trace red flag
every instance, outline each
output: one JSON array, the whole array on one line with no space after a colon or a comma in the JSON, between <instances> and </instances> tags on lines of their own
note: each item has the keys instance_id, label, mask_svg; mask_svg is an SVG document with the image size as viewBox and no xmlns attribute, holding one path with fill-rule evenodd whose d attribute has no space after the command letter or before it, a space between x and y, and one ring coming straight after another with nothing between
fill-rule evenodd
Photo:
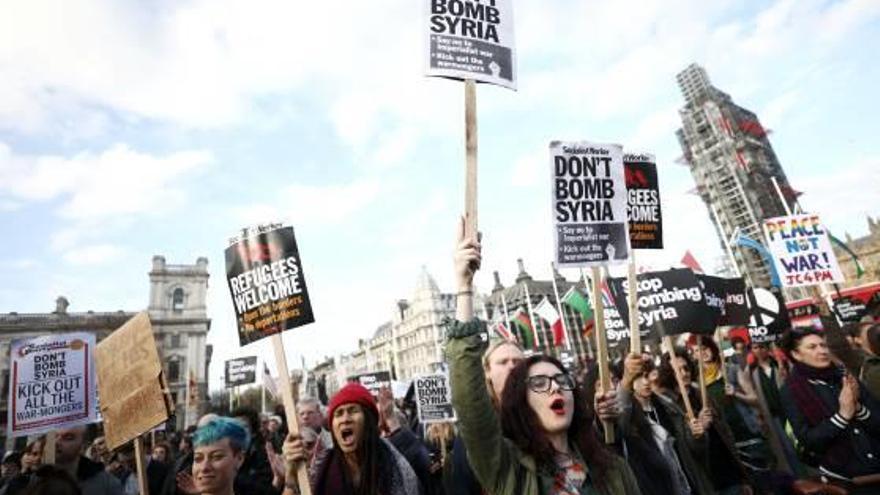
<instances>
[{"instance_id":1,"label":"red flag","mask_svg":"<svg viewBox=\"0 0 880 495\"><path fill-rule=\"evenodd\" d=\"M691 252L688 249L680 262L684 266L693 270L694 272L703 273L703 270L698 262Z\"/></svg>"}]
</instances>

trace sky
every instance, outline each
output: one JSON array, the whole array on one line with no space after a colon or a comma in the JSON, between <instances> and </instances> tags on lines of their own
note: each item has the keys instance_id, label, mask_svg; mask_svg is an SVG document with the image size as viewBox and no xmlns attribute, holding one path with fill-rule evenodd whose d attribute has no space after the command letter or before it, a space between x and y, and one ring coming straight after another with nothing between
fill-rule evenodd
<instances>
[{"instance_id":1,"label":"sky","mask_svg":"<svg viewBox=\"0 0 880 495\"><path fill-rule=\"evenodd\" d=\"M266 341L239 348L222 258L227 238L246 225L280 220L294 226L317 323L284 334L289 361L313 364L320 358L351 351L392 315L397 300L412 296L420 269L425 266L443 290L453 291L451 261L456 223L464 204L463 85L455 80L424 78L424 1L328 2L277 0L0 1L0 226L7 235L0 248L0 312L50 312L59 294L71 300L70 311L141 310L148 304L150 258L159 253L171 263L191 263L206 255L211 275L208 303L214 359L209 379L215 388L225 358L270 353ZM703 204L689 192L694 186L675 137L682 100L674 75L693 61L706 67L713 84L758 114L794 188L804 192L801 203L836 233L866 234L866 215L880 215L880 159L877 154L880 72L875 52L880 43L880 2L873 0L698 1L676 0L623 2L514 0L519 90L478 86L480 228L484 236L484 262L476 286L488 292L495 269L509 285L517 273L516 258L522 258L533 277L548 277L553 247L548 143L554 139L621 143L631 150L654 152L658 158L666 250L637 254L647 267L674 266L688 248L711 272L722 252Z\"/></svg>"}]
</instances>

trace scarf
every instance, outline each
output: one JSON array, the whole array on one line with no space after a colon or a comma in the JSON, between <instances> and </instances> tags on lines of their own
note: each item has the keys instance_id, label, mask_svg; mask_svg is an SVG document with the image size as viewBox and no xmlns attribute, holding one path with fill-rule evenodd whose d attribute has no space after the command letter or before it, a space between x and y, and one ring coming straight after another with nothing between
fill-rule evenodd
<instances>
[{"instance_id":1,"label":"scarf","mask_svg":"<svg viewBox=\"0 0 880 495\"><path fill-rule=\"evenodd\" d=\"M719 363L713 362L709 363L704 363L704 378L706 385L709 385L721 378Z\"/></svg>"},{"instance_id":2,"label":"scarf","mask_svg":"<svg viewBox=\"0 0 880 495\"><path fill-rule=\"evenodd\" d=\"M810 380L820 380L828 384L839 383L843 376L844 370L836 366L832 365L826 368L815 368L793 360L793 368L787 382L789 389L798 408L804 415L810 426L814 426L835 413L825 404L814 390Z\"/></svg>"}]
</instances>

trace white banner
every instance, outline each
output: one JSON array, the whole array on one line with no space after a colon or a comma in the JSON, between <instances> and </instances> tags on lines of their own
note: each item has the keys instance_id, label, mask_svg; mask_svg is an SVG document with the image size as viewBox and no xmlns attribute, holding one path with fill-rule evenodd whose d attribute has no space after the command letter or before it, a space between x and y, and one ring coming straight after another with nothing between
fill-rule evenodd
<instances>
[{"instance_id":1,"label":"white banner","mask_svg":"<svg viewBox=\"0 0 880 495\"><path fill-rule=\"evenodd\" d=\"M512 0L426 0L427 9L426 50L426 75L463 79L470 79L516 89L516 66Z\"/></svg>"},{"instance_id":2,"label":"white banner","mask_svg":"<svg viewBox=\"0 0 880 495\"><path fill-rule=\"evenodd\" d=\"M629 247L627 205L627 193L621 145L584 142L568 142L552 141L550 145L551 189L551 205L554 217L554 237L557 265L569 267L582 267L625 263L629 256Z\"/></svg>"},{"instance_id":3,"label":"white banner","mask_svg":"<svg viewBox=\"0 0 880 495\"><path fill-rule=\"evenodd\" d=\"M10 348L10 382L8 424L9 435L13 437L41 433L61 428L90 423L97 421L97 401L94 359L95 334L80 332L67 334L44 336L13 341Z\"/></svg>"},{"instance_id":4,"label":"white banner","mask_svg":"<svg viewBox=\"0 0 880 495\"><path fill-rule=\"evenodd\" d=\"M810 286L825 283L843 283L844 278L832 248L828 235L817 214L801 214L765 220L763 224L766 239L781 281L784 287Z\"/></svg>"}]
</instances>

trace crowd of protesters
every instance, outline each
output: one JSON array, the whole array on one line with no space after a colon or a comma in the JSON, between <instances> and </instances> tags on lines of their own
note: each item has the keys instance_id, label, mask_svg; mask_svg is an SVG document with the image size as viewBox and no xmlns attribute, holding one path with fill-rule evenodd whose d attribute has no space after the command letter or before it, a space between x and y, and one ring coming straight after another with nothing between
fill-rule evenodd
<instances>
[{"instance_id":1,"label":"crowd of protesters","mask_svg":"<svg viewBox=\"0 0 880 495\"><path fill-rule=\"evenodd\" d=\"M516 342L490 339L485 322L474 318L472 278L482 262L480 242L465 236L462 226L455 258L457 291L456 319L447 326L446 355L457 422L420 425L412 392L396 400L386 388L375 397L358 383L345 384L325 405L308 396L297 402L297 433L292 433L282 407L268 415L243 407L226 416L207 414L183 433L146 435L145 479L150 495L295 495L301 492L300 479L307 479L314 494L425 495L593 495L880 494L880 308L872 304L862 322L841 327L829 318L822 322L825 329L791 328L773 345L733 341L734 353L725 358L717 341L707 335L684 341L684 345L653 354L631 354L612 363L613 388L605 391L597 384L597 363L589 362L570 372L554 356L525 352ZM30 438L23 449L3 455L0 495L135 495L140 493L134 447L111 450L98 428L91 426L54 431L54 462L46 462L47 438ZM605 442L606 429L613 430L613 442Z\"/></svg>"}]
</instances>

